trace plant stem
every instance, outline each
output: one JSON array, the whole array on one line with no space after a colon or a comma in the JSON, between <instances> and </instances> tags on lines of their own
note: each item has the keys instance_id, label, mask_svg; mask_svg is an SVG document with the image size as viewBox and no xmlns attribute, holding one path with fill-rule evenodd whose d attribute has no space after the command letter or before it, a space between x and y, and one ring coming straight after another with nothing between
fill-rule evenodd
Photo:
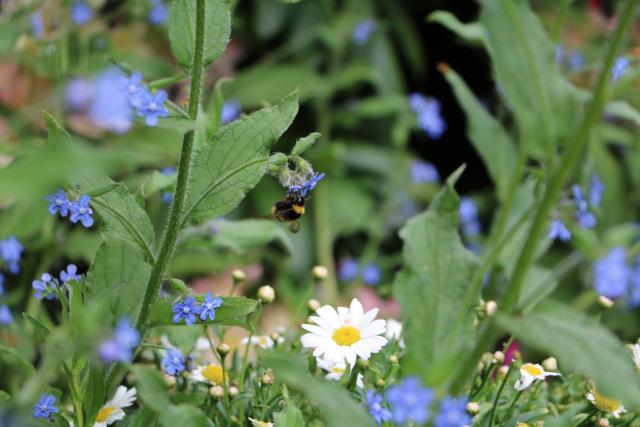
<instances>
[{"instance_id":1,"label":"plant stem","mask_svg":"<svg viewBox=\"0 0 640 427\"><path fill-rule=\"evenodd\" d=\"M599 412L600 411L596 408L593 408L582 420L575 425L575 427L579 427L588 423L589 420Z\"/></svg>"},{"instance_id":2,"label":"plant stem","mask_svg":"<svg viewBox=\"0 0 640 427\"><path fill-rule=\"evenodd\" d=\"M507 372L498 390L494 399L493 406L491 411L489 420L488 427L492 427L493 426L493 422L495 415L496 409L499 402L499 399L508 379L512 370L512 364L510 364Z\"/></svg>"},{"instance_id":3,"label":"plant stem","mask_svg":"<svg viewBox=\"0 0 640 427\"><path fill-rule=\"evenodd\" d=\"M187 192L188 180L190 172L195 130L190 130L184 135L178 172L176 188L167 226L156 262L154 264L146 290L137 325L138 329L142 326L147 318L151 304L155 301L159 292L162 277L173 252L177 236L180 230L180 219ZM197 0L195 49L191 74L191 84L188 111L189 118L195 120L199 109L202 87L204 47L205 13L205 0Z\"/></svg>"},{"instance_id":4,"label":"plant stem","mask_svg":"<svg viewBox=\"0 0 640 427\"><path fill-rule=\"evenodd\" d=\"M620 22L617 28L595 87L592 98L585 115L573 139L568 142L566 150L547 182L547 186L542 201L539 206L527 239L520 254L510 283L498 306L501 313L510 313L514 311L527 273L532 263L540 240L545 230L550 213L566 182L576 167L588 143L592 129L601 116L605 99L605 90L610 77L610 71L625 34L628 28L634 20L635 11L640 3L640 0L630 0L620 14ZM450 387L453 394L459 392L466 382L469 375L475 367L485 348L489 346L497 333L497 329L494 322L491 318L485 327L469 357L463 362Z\"/></svg>"},{"instance_id":5,"label":"plant stem","mask_svg":"<svg viewBox=\"0 0 640 427\"><path fill-rule=\"evenodd\" d=\"M512 402L506 412L504 419L505 422L511 419L511 414L515 405L521 396L524 390L519 390L521 391L518 391Z\"/></svg>"}]
</instances>

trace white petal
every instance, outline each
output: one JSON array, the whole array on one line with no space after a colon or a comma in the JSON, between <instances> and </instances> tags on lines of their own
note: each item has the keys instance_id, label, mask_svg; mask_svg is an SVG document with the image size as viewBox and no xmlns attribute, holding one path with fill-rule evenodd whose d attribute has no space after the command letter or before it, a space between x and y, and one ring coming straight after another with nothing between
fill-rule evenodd
<instances>
[{"instance_id":1,"label":"white petal","mask_svg":"<svg viewBox=\"0 0 640 427\"><path fill-rule=\"evenodd\" d=\"M349 309L344 307L338 307L337 310L341 323L341 326L345 324L348 324L349 320Z\"/></svg>"},{"instance_id":2,"label":"white petal","mask_svg":"<svg viewBox=\"0 0 640 427\"><path fill-rule=\"evenodd\" d=\"M367 311L363 316L361 320L358 325L355 326L359 328L360 329L362 329L369 325L375 318L378 312L378 308L374 308L374 309Z\"/></svg>"},{"instance_id":3,"label":"white petal","mask_svg":"<svg viewBox=\"0 0 640 427\"><path fill-rule=\"evenodd\" d=\"M352 369L355 364L357 358L356 354L352 348L344 346L344 351L345 357Z\"/></svg>"},{"instance_id":4,"label":"white petal","mask_svg":"<svg viewBox=\"0 0 640 427\"><path fill-rule=\"evenodd\" d=\"M117 409L108 416L106 422L107 425L111 424L117 421L122 420L125 416L125 412L121 409Z\"/></svg>"},{"instance_id":5,"label":"white petal","mask_svg":"<svg viewBox=\"0 0 640 427\"><path fill-rule=\"evenodd\" d=\"M334 329L341 328L342 324L338 315L334 308L328 305L325 305L317 310L316 313L326 322Z\"/></svg>"},{"instance_id":6,"label":"white petal","mask_svg":"<svg viewBox=\"0 0 640 427\"><path fill-rule=\"evenodd\" d=\"M332 331L336 329L331 326L331 325L320 317L318 316L310 316L310 319L320 327L327 330Z\"/></svg>"},{"instance_id":7,"label":"white petal","mask_svg":"<svg viewBox=\"0 0 640 427\"><path fill-rule=\"evenodd\" d=\"M531 385L534 381L535 379L533 376L527 375L526 376L522 376L520 379L515 382L514 387L516 390L521 391L525 389Z\"/></svg>"},{"instance_id":8,"label":"white petal","mask_svg":"<svg viewBox=\"0 0 640 427\"><path fill-rule=\"evenodd\" d=\"M329 340L331 339L329 338L315 334L310 333L308 334L304 334L301 338L301 343L302 343L304 347L316 347Z\"/></svg>"},{"instance_id":9,"label":"white petal","mask_svg":"<svg viewBox=\"0 0 640 427\"><path fill-rule=\"evenodd\" d=\"M369 359L371 355L371 353L367 345L362 342L355 342L351 347L356 354L361 358L365 360Z\"/></svg>"},{"instance_id":10,"label":"white petal","mask_svg":"<svg viewBox=\"0 0 640 427\"><path fill-rule=\"evenodd\" d=\"M333 332L322 328L319 326L308 324L301 324L302 328L308 331L316 334L322 336L331 337Z\"/></svg>"},{"instance_id":11,"label":"white petal","mask_svg":"<svg viewBox=\"0 0 640 427\"><path fill-rule=\"evenodd\" d=\"M361 330L361 337L372 337L378 335L384 334L385 332L386 320L379 319L372 322L367 326Z\"/></svg>"},{"instance_id":12,"label":"white petal","mask_svg":"<svg viewBox=\"0 0 640 427\"><path fill-rule=\"evenodd\" d=\"M373 336L375 337L370 337L362 339L361 342L365 344L369 349L371 353L375 353L379 352L381 348L385 346L388 342L386 338L378 336Z\"/></svg>"},{"instance_id":13,"label":"white petal","mask_svg":"<svg viewBox=\"0 0 640 427\"><path fill-rule=\"evenodd\" d=\"M350 324L355 326L360 324L363 317L363 307L361 303L355 297L351 302L349 310L349 318Z\"/></svg>"}]
</instances>

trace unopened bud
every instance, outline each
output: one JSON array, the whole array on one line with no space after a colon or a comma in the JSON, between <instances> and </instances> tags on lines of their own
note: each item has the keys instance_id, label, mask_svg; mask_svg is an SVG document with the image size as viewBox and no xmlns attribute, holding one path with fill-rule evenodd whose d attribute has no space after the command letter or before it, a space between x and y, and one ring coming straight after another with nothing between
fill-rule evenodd
<instances>
[{"instance_id":1,"label":"unopened bud","mask_svg":"<svg viewBox=\"0 0 640 427\"><path fill-rule=\"evenodd\" d=\"M504 362L505 358L505 354L501 351L496 351L493 356L496 361L501 364Z\"/></svg>"},{"instance_id":2,"label":"unopened bud","mask_svg":"<svg viewBox=\"0 0 640 427\"><path fill-rule=\"evenodd\" d=\"M364 359L358 358L356 363L360 366L362 370L365 370L369 368L369 361Z\"/></svg>"},{"instance_id":3,"label":"unopened bud","mask_svg":"<svg viewBox=\"0 0 640 427\"><path fill-rule=\"evenodd\" d=\"M509 369L509 366L505 365L504 365L500 367L498 371L498 374L503 377L506 376L507 373Z\"/></svg>"},{"instance_id":4,"label":"unopened bud","mask_svg":"<svg viewBox=\"0 0 640 427\"><path fill-rule=\"evenodd\" d=\"M230 351L231 350L229 345L228 344L223 342L217 347L217 351L220 356L224 359L226 356Z\"/></svg>"},{"instance_id":5,"label":"unopened bud","mask_svg":"<svg viewBox=\"0 0 640 427\"><path fill-rule=\"evenodd\" d=\"M272 385L274 381L274 377L272 373L268 372L267 372L263 374L261 378L261 384L266 385Z\"/></svg>"},{"instance_id":6,"label":"unopened bud","mask_svg":"<svg viewBox=\"0 0 640 427\"><path fill-rule=\"evenodd\" d=\"M225 396L224 395L224 388L221 386L213 386L209 388L209 395L215 399L220 399Z\"/></svg>"},{"instance_id":7,"label":"unopened bud","mask_svg":"<svg viewBox=\"0 0 640 427\"><path fill-rule=\"evenodd\" d=\"M319 265L317 265L313 267L312 272L313 276L318 280L322 280L327 278L328 274L328 270L325 266Z\"/></svg>"},{"instance_id":8,"label":"unopened bud","mask_svg":"<svg viewBox=\"0 0 640 427\"><path fill-rule=\"evenodd\" d=\"M392 364L397 364L399 360L397 355L394 354L389 357L389 362Z\"/></svg>"},{"instance_id":9,"label":"unopened bud","mask_svg":"<svg viewBox=\"0 0 640 427\"><path fill-rule=\"evenodd\" d=\"M164 375L165 381L169 386L172 386L176 384L176 377L175 377L171 375L166 375L166 374Z\"/></svg>"},{"instance_id":10,"label":"unopened bud","mask_svg":"<svg viewBox=\"0 0 640 427\"><path fill-rule=\"evenodd\" d=\"M478 414L480 411L480 405L476 402L468 402L466 406L466 410L469 414L474 415Z\"/></svg>"},{"instance_id":11,"label":"unopened bud","mask_svg":"<svg viewBox=\"0 0 640 427\"><path fill-rule=\"evenodd\" d=\"M550 357L546 359L542 362L542 364L543 368L547 371L557 371L558 367L557 361L555 357Z\"/></svg>"},{"instance_id":12,"label":"unopened bud","mask_svg":"<svg viewBox=\"0 0 640 427\"><path fill-rule=\"evenodd\" d=\"M238 388L234 386L230 386L228 389L229 393L229 396L233 398L234 397L238 396L239 392L239 390Z\"/></svg>"},{"instance_id":13,"label":"unopened bud","mask_svg":"<svg viewBox=\"0 0 640 427\"><path fill-rule=\"evenodd\" d=\"M246 275L243 271L238 269L234 269L231 273L234 284L237 284L246 280Z\"/></svg>"},{"instance_id":14,"label":"unopened bud","mask_svg":"<svg viewBox=\"0 0 640 427\"><path fill-rule=\"evenodd\" d=\"M494 301L487 301L485 305L485 313L487 317L492 317L496 314L497 310L498 307L496 302Z\"/></svg>"},{"instance_id":15,"label":"unopened bud","mask_svg":"<svg viewBox=\"0 0 640 427\"><path fill-rule=\"evenodd\" d=\"M318 310L321 306L321 303L316 299L309 299L307 303L309 310L314 311Z\"/></svg>"},{"instance_id":16,"label":"unopened bud","mask_svg":"<svg viewBox=\"0 0 640 427\"><path fill-rule=\"evenodd\" d=\"M597 422L598 427L609 427L610 425L610 423L608 419L604 418L600 418Z\"/></svg>"},{"instance_id":17,"label":"unopened bud","mask_svg":"<svg viewBox=\"0 0 640 427\"><path fill-rule=\"evenodd\" d=\"M614 303L612 300L604 296L599 296L597 300L599 305L603 308L606 309L613 307Z\"/></svg>"},{"instance_id":18,"label":"unopened bud","mask_svg":"<svg viewBox=\"0 0 640 427\"><path fill-rule=\"evenodd\" d=\"M486 352L481 356L481 360L483 363L488 365L494 361L494 354L487 352Z\"/></svg>"},{"instance_id":19,"label":"unopened bud","mask_svg":"<svg viewBox=\"0 0 640 427\"><path fill-rule=\"evenodd\" d=\"M270 338L274 341L273 342L277 344L280 339L281 336L280 335L278 332L274 332L270 334Z\"/></svg>"},{"instance_id":20,"label":"unopened bud","mask_svg":"<svg viewBox=\"0 0 640 427\"><path fill-rule=\"evenodd\" d=\"M381 388L385 386L385 380L381 378L378 378L376 381L376 386Z\"/></svg>"},{"instance_id":21,"label":"unopened bud","mask_svg":"<svg viewBox=\"0 0 640 427\"><path fill-rule=\"evenodd\" d=\"M275 298L275 293L274 289L270 286L266 285L259 288L257 294L259 299L263 301L264 303L268 303L272 302Z\"/></svg>"}]
</instances>

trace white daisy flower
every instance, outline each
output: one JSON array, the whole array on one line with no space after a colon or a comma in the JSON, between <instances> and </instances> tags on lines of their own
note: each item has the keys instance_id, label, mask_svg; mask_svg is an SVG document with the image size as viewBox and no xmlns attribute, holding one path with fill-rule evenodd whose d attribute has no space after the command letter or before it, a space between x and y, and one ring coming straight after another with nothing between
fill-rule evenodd
<instances>
[{"instance_id":1,"label":"white daisy flower","mask_svg":"<svg viewBox=\"0 0 640 427\"><path fill-rule=\"evenodd\" d=\"M274 423L269 422L261 421L248 417L248 418L252 424L253 427L274 427Z\"/></svg>"},{"instance_id":2,"label":"white daisy flower","mask_svg":"<svg viewBox=\"0 0 640 427\"><path fill-rule=\"evenodd\" d=\"M261 335L259 336L252 336L250 340L250 344L256 345L263 349L272 349L274 346L274 341L269 336L265 335ZM249 337L245 337L239 342L243 345L246 345L249 341Z\"/></svg>"},{"instance_id":3,"label":"white daisy flower","mask_svg":"<svg viewBox=\"0 0 640 427\"><path fill-rule=\"evenodd\" d=\"M127 389L125 386L119 386L111 400L107 401L97 414L94 427L105 427L117 421L122 420L125 416L123 409L132 405L136 399L136 388Z\"/></svg>"},{"instance_id":4,"label":"white daisy flower","mask_svg":"<svg viewBox=\"0 0 640 427\"><path fill-rule=\"evenodd\" d=\"M640 344L637 343L631 346L631 348L633 361L636 367L636 369L640 371Z\"/></svg>"},{"instance_id":5,"label":"white daisy flower","mask_svg":"<svg viewBox=\"0 0 640 427\"><path fill-rule=\"evenodd\" d=\"M339 381L342 377L347 368L346 362L343 360L337 363L333 361L326 359L320 357L316 359L316 362L319 367L325 371L327 371L326 378L335 381ZM358 375L356 382L356 386L359 388L364 388L363 379L362 373Z\"/></svg>"},{"instance_id":6,"label":"white daisy flower","mask_svg":"<svg viewBox=\"0 0 640 427\"><path fill-rule=\"evenodd\" d=\"M549 372L545 371L541 365L538 364L524 363L520 369L520 373L521 377L515 382L514 387L516 390L521 391L525 389L531 385L535 380L543 380L549 376L559 376L562 374L555 372Z\"/></svg>"},{"instance_id":7,"label":"white daisy flower","mask_svg":"<svg viewBox=\"0 0 640 427\"><path fill-rule=\"evenodd\" d=\"M623 413L627 411L622 404L618 401L614 399L605 396L601 394L594 388L587 394L587 399L598 409L605 412L609 413L616 418L620 418L618 417Z\"/></svg>"},{"instance_id":8,"label":"white daisy flower","mask_svg":"<svg viewBox=\"0 0 640 427\"><path fill-rule=\"evenodd\" d=\"M397 320L393 319L387 319L386 324L386 330L385 337L389 340L393 339L397 340L400 348L403 349L405 348L405 344L403 338L402 340L402 335L403 327L401 322Z\"/></svg>"},{"instance_id":9,"label":"white daisy flower","mask_svg":"<svg viewBox=\"0 0 640 427\"><path fill-rule=\"evenodd\" d=\"M199 382L203 382L208 383L214 385L221 385L224 383L223 378L223 370L221 365L213 364L209 364L196 367L190 374L191 380Z\"/></svg>"},{"instance_id":10,"label":"white daisy flower","mask_svg":"<svg viewBox=\"0 0 640 427\"><path fill-rule=\"evenodd\" d=\"M386 321L380 319L374 320L378 311L377 307L364 314L362 305L355 297L348 308L338 306L337 311L328 304L316 310L317 316L310 316L310 320L316 324L303 324L302 327L309 332L301 337L301 341L304 347L314 348L313 356L317 358L321 356L336 363L346 360L352 368L355 364L357 357L368 360L372 354L379 352L383 346L387 344L387 339L379 335L384 334L386 330Z\"/></svg>"}]
</instances>

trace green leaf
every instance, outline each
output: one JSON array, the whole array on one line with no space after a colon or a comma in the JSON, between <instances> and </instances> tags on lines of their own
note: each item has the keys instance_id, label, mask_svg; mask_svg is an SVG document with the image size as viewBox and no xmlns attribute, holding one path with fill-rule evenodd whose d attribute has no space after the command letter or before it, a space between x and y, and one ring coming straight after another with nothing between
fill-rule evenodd
<instances>
[{"instance_id":1,"label":"green leaf","mask_svg":"<svg viewBox=\"0 0 640 427\"><path fill-rule=\"evenodd\" d=\"M84 380L82 390L82 404L86 419L87 425L92 425L98 412L105 401L105 391L104 378L100 367L96 364L91 364L88 368L87 374Z\"/></svg>"},{"instance_id":2,"label":"green leaf","mask_svg":"<svg viewBox=\"0 0 640 427\"><path fill-rule=\"evenodd\" d=\"M252 329L250 321L252 315L258 307L258 301L242 297L221 297L223 302L221 307L216 309L216 317L214 321L209 320L205 321L198 320L198 324L207 324L230 325L240 326L246 329ZM151 308L148 323L149 326L175 325L173 318L172 306L174 302L164 298L158 298ZM201 303L204 299L204 295L194 295L197 301Z\"/></svg>"},{"instance_id":3,"label":"green leaf","mask_svg":"<svg viewBox=\"0 0 640 427\"><path fill-rule=\"evenodd\" d=\"M576 91L562 76L555 62L555 47L530 7L528 0L497 0L482 3L481 22L488 31L488 46L497 80L508 106L513 113L518 127L520 139L528 149L529 153L539 158L554 155L556 147L571 135L580 117L581 105Z\"/></svg>"},{"instance_id":4,"label":"green leaf","mask_svg":"<svg viewBox=\"0 0 640 427\"><path fill-rule=\"evenodd\" d=\"M176 182L177 174L166 175L158 171L153 171L153 172L147 181L143 185L141 189L141 194L146 198L152 195L161 190L168 188Z\"/></svg>"},{"instance_id":5,"label":"green leaf","mask_svg":"<svg viewBox=\"0 0 640 427\"><path fill-rule=\"evenodd\" d=\"M36 319L30 315L26 313L23 313L23 315L29 322L32 326L35 332L39 335L44 339L45 339L50 335L50 331L46 326Z\"/></svg>"},{"instance_id":6,"label":"green leaf","mask_svg":"<svg viewBox=\"0 0 640 427\"><path fill-rule=\"evenodd\" d=\"M615 335L597 321L565 305L553 302L546 302L534 311L522 316L499 315L497 319L498 325L526 344L556 357L563 372L572 372L583 375L595 381L599 391L622 401L628 409L637 410L640 406L640 382L633 366L630 352L626 350Z\"/></svg>"},{"instance_id":7,"label":"green leaf","mask_svg":"<svg viewBox=\"0 0 640 427\"><path fill-rule=\"evenodd\" d=\"M322 134L315 132L307 136L298 140L292 150L291 155L295 156L299 156L311 147L317 140Z\"/></svg>"},{"instance_id":8,"label":"green leaf","mask_svg":"<svg viewBox=\"0 0 640 427\"><path fill-rule=\"evenodd\" d=\"M467 117L467 134L474 147L482 159L497 188L498 197L502 200L506 198L517 161L517 154L511 139L498 120L493 117L471 92L465 83L455 71L449 69L445 74L446 79L452 87L457 98Z\"/></svg>"},{"instance_id":9,"label":"green leaf","mask_svg":"<svg viewBox=\"0 0 640 427\"><path fill-rule=\"evenodd\" d=\"M347 391L335 382L329 381L323 378L315 377L310 374L303 358L291 354L269 351L271 352L260 352L260 360L267 366L273 369L276 378L299 391L318 406L320 412L328 427L369 427L373 426L373 421L361 404L353 400Z\"/></svg>"},{"instance_id":10,"label":"green leaf","mask_svg":"<svg viewBox=\"0 0 640 427\"><path fill-rule=\"evenodd\" d=\"M452 177L436 197L427 211L410 219L399 233L404 243L403 255L406 267L395 277L394 293L402 309L408 353L406 357L408 373L420 374L427 384L437 386L447 379L465 348L471 340L473 332L473 313L462 312L466 293L472 276L478 265L477 259L463 246L458 233L459 199L451 185Z\"/></svg>"},{"instance_id":11,"label":"green leaf","mask_svg":"<svg viewBox=\"0 0 640 427\"><path fill-rule=\"evenodd\" d=\"M87 275L87 281L90 285L87 290L87 302L102 302L107 301L115 320L127 315L133 322L137 320L141 304L145 294L146 286L151 270L151 265L146 262L139 253L122 241L111 240L104 243L98 251Z\"/></svg>"},{"instance_id":12,"label":"green leaf","mask_svg":"<svg viewBox=\"0 0 640 427\"><path fill-rule=\"evenodd\" d=\"M60 137L68 139L71 137L61 124L49 113L43 110L42 112L45 123L45 127L46 127L49 138L55 138Z\"/></svg>"},{"instance_id":13,"label":"green leaf","mask_svg":"<svg viewBox=\"0 0 640 427\"><path fill-rule=\"evenodd\" d=\"M168 386L161 372L156 369L150 367L138 365L135 365L130 368L136 378L136 386L141 400L150 408L160 414L168 407L172 405L167 392Z\"/></svg>"},{"instance_id":14,"label":"green leaf","mask_svg":"<svg viewBox=\"0 0 640 427\"><path fill-rule=\"evenodd\" d=\"M463 39L471 43L484 44L486 41L486 31L482 25L478 22L468 23L463 23L453 14L447 11L438 11L431 13L428 17L428 21L439 23L456 34Z\"/></svg>"},{"instance_id":15,"label":"green leaf","mask_svg":"<svg viewBox=\"0 0 640 427\"><path fill-rule=\"evenodd\" d=\"M290 232L286 231L280 224L270 220L262 220L248 219L250 220L228 221L229 220L216 221L215 225L217 232L213 238L214 245L228 248L240 254L245 253L253 248L267 244L271 242L277 242L283 246L289 253L293 253L293 245Z\"/></svg>"},{"instance_id":16,"label":"green leaf","mask_svg":"<svg viewBox=\"0 0 640 427\"><path fill-rule=\"evenodd\" d=\"M14 348L8 346L4 344L0 343L0 354L4 353L5 354L13 358L19 362L24 373L31 377L35 375L36 371L33 365L19 352Z\"/></svg>"},{"instance_id":17,"label":"green leaf","mask_svg":"<svg viewBox=\"0 0 640 427\"><path fill-rule=\"evenodd\" d=\"M171 50L178 63L188 72L192 66L195 49L196 23L196 0L172 0L170 8L168 27ZM205 0L204 65L211 64L222 52L230 39L231 21L228 0Z\"/></svg>"},{"instance_id":18,"label":"green leaf","mask_svg":"<svg viewBox=\"0 0 640 427\"><path fill-rule=\"evenodd\" d=\"M80 190L83 194L88 194L91 198L91 204L100 216L103 222L102 233L108 238L122 239L140 252L148 262L153 262L154 258L152 247L154 239L154 230L147 214L139 205L123 184L116 183L108 178L84 177L79 180Z\"/></svg>"},{"instance_id":19,"label":"green leaf","mask_svg":"<svg viewBox=\"0 0 640 427\"><path fill-rule=\"evenodd\" d=\"M283 385L283 392L285 399L285 405L283 410L279 412L273 414L274 424L280 426L301 427L305 427L304 419L303 415L299 408L296 407L293 401L289 398L286 386Z\"/></svg>"},{"instance_id":20,"label":"green leaf","mask_svg":"<svg viewBox=\"0 0 640 427\"><path fill-rule=\"evenodd\" d=\"M298 110L297 94L293 93L284 99L276 106L264 108L252 114L234 121L220 129L214 136L212 141L194 155L193 164L183 219L183 225L191 220L198 222L224 215L234 208L244 197L246 192L253 188L264 175L269 155L270 148L291 124Z\"/></svg>"},{"instance_id":21,"label":"green leaf","mask_svg":"<svg viewBox=\"0 0 640 427\"><path fill-rule=\"evenodd\" d=\"M125 427L155 427L157 424L157 415L150 408L145 406L138 411L134 414L129 417L129 422Z\"/></svg>"},{"instance_id":22,"label":"green leaf","mask_svg":"<svg viewBox=\"0 0 640 427\"><path fill-rule=\"evenodd\" d=\"M184 427L214 427L211 422L201 409L192 405L184 404L172 406L163 411L160 418L161 424L165 427L173 427L177 426Z\"/></svg>"},{"instance_id":23,"label":"green leaf","mask_svg":"<svg viewBox=\"0 0 640 427\"><path fill-rule=\"evenodd\" d=\"M626 101L611 101L606 105L605 110L605 114L616 118L625 120L630 122L637 126L640 126L640 111L639 111Z\"/></svg>"}]
</instances>

